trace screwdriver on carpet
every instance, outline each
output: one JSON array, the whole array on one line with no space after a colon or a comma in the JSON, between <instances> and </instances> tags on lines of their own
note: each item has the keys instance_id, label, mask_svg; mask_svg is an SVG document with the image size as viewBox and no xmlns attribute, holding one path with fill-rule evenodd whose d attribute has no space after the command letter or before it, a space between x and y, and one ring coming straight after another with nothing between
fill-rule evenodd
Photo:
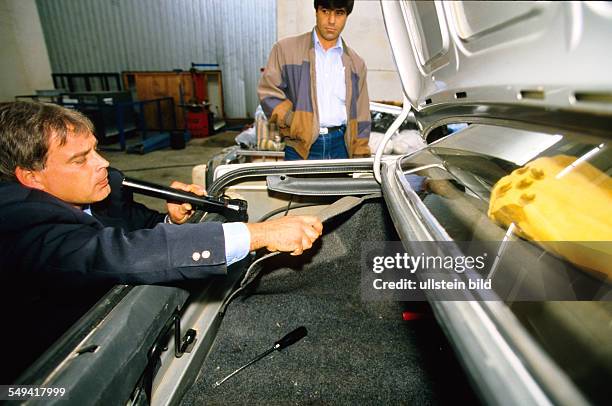
<instances>
[{"instance_id":1,"label":"screwdriver on carpet","mask_svg":"<svg viewBox=\"0 0 612 406\"><path fill-rule=\"evenodd\" d=\"M263 358L268 355L274 351L278 351L288 346L293 344L301 339L307 335L307 330L304 326L300 326L283 337L280 340L276 341L272 347L233 372L221 380L216 382L213 386L214 388L219 386L230 378L249 366Z\"/></svg>"}]
</instances>

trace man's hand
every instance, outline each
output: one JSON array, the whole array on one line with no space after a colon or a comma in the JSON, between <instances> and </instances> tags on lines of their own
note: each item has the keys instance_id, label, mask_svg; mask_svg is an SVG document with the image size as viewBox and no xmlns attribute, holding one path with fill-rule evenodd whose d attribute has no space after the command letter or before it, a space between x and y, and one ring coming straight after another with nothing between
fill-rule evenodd
<instances>
[{"instance_id":1,"label":"man's hand","mask_svg":"<svg viewBox=\"0 0 612 406\"><path fill-rule=\"evenodd\" d=\"M167 207L168 214L173 224L183 224L193 215L194 211L190 203L177 204L168 202ZM206 195L204 188L195 184L188 185L177 181L174 181L170 186L173 188L184 191L194 193L200 196Z\"/></svg>"},{"instance_id":2,"label":"man's hand","mask_svg":"<svg viewBox=\"0 0 612 406\"><path fill-rule=\"evenodd\" d=\"M246 224L251 234L251 241L250 250L255 250L266 247L269 251L278 251L291 252L291 255L301 255L304 250L311 248L314 241L322 234L323 226L321 222L317 217L311 216L287 216L260 223L252 223Z\"/></svg>"}]
</instances>

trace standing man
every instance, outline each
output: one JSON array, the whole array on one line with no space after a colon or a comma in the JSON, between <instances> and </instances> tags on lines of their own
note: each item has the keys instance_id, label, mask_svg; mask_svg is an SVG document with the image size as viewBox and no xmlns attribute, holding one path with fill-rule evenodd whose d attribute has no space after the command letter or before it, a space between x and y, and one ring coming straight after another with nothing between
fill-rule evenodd
<instances>
[{"instance_id":1,"label":"standing man","mask_svg":"<svg viewBox=\"0 0 612 406\"><path fill-rule=\"evenodd\" d=\"M273 47L265 70L258 87L258 96L270 123L277 123L286 142L285 160L367 157L371 156L368 144L370 132L370 117L365 64L361 57L344 42L340 36L354 5L353 0L315 0L316 25L312 32L280 40Z\"/></svg>"}]
</instances>

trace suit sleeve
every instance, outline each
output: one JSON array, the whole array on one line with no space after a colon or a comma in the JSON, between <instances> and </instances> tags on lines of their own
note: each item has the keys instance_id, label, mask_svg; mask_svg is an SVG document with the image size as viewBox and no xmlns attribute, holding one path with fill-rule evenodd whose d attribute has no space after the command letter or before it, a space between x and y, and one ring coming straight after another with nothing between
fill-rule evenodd
<instances>
[{"instance_id":1,"label":"suit sleeve","mask_svg":"<svg viewBox=\"0 0 612 406\"><path fill-rule=\"evenodd\" d=\"M261 78L258 87L258 95L260 103L270 123L276 122L281 130L287 130L291 125L293 114L293 104L287 95L287 81L284 75L283 70L282 53L277 42L273 47L270 53L269 59Z\"/></svg>"},{"instance_id":2,"label":"suit sleeve","mask_svg":"<svg viewBox=\"0 0 612 406\"><path fill-rule=\"evenodd\" d=\"M159 224L152 228L129 232L117 227L101 227L99 223L85 224L74 223L70 224L43 224L30 228L25 238L20 238L15 248L20 255L22 264L19 268L35 273L55 283L79 284L94 281L133 284L152 284L193 279L201 279L211 274L225 274L227 270L226 265L223 229L221 223L207 223L176 225L168 224Z\"/></svg>"}]
</instances>

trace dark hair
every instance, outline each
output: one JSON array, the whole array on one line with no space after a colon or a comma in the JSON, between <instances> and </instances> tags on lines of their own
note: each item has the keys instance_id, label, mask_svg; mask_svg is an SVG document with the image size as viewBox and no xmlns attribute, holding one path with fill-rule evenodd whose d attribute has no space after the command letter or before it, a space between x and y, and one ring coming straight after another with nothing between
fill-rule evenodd
<instances>
[{"instance_id":1,"label":"dark hair","mask_svg":"<svg viewBox=\"0 0 612 406\"><path fill-rule=\"evenodd\" d=\"M352 12L354 4L354 0L314 0L314 7L316 11L320 7L332 10L341 9L345 9L348 16Z\"/></svg>"},{"instance_id":2,"label":"dark hair","mask_svg":"<svg viewBox=\"0 0 612 406\"><path fill-rule=\"evenodd\" d=\"M0 103L0 180L16 181L15 172L16 167L31 170L39 170L44 169L51 138L52 135L58 138L60 145L65 145L67 134L72 133L79 134L93 131L93 126L90 120L80 113L57 105L45 103L20 101L18 102Z\"/></svg>"}]
</instances>

